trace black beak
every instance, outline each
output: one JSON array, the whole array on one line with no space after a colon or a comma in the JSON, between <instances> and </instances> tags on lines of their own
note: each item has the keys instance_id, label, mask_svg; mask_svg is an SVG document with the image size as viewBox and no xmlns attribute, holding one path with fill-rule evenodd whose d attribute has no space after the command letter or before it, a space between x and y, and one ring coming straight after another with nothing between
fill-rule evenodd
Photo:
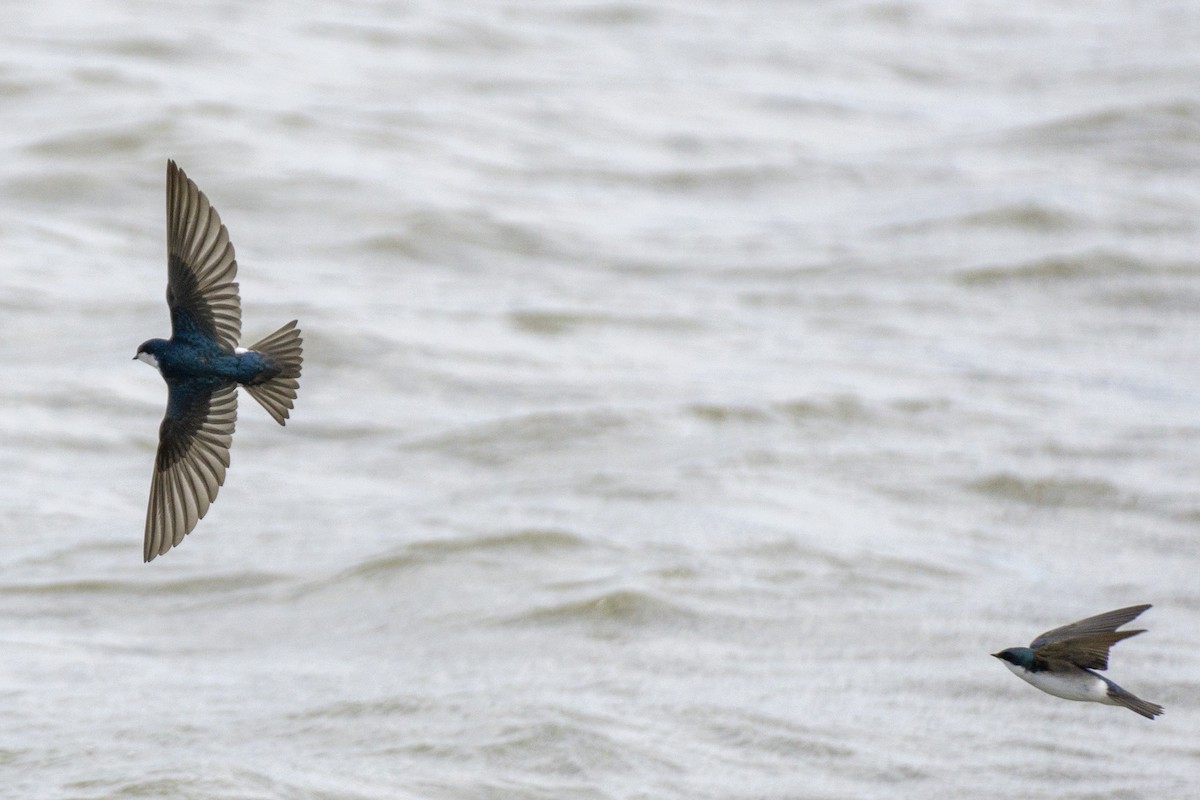
<instances>
[{"instance_id":1,"label":"black beak","mask_svg":"<svg viewBox=\"0 0 1200 800\"><path fill-rule=\"evenodd\" d=\"M998 653L993 653L989 655L991 655L996 658L1003 660L1004 660L1002 655Z\"/></svg>"}]
</instances>

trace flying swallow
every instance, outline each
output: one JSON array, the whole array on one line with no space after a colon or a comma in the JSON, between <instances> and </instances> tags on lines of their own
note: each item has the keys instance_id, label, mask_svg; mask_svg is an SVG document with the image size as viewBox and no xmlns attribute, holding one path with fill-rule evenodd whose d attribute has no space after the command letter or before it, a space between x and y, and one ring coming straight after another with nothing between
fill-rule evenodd
<instances>
[{"instance_id":1,"label":"flying swallow","mask_svg":"<svg viewBox=\"0 0 1200 800\"><path fill-rule=\"evenodd\" d=\"M1014 674L1046 693L1069 700L1094 702L1125 707L1152 720L1164 711L1162 706L1142 700L1095 671L1107 669L1109 649L1117 642L1144 632L1140 630L1116 631L1119 627L1131 621L1152 606L1145 604L1116 610L1088 618L1045 632L1032 641L1029 647L1011 647L991 655L1003 661Z\"/></svg>"},{"instance_id":2,"label":"flying swallow","mask_svg":"<svg viewBox=\"0 0 1200 800\"><path fill-rule=\"evenodd\" d=\"M171 339L150 339L139 346L135 357L158 369L168 388L167 409L160 428L145 528L144 559L147 563L180 543L209 509L225 479L237 411L237 386L241 385L283 426L296 399L302 360L302 338L295 319L246 349L239 347L241 316L234 249L218 214L201 191L173 161L168 161L166 176L168 271L166 297L172 324Z\"/></svg>"}]
</instances>

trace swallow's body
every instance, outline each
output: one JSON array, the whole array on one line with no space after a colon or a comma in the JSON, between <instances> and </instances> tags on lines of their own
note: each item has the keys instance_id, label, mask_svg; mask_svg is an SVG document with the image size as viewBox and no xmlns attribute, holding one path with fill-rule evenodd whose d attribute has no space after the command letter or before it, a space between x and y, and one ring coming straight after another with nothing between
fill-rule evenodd
<instances>
[{"instance_id":1,"label":"swallow's body","mask_svg":"<svg viewBox=\"0 0 1200 800\"><path fill-rule=\"evenodd\" d=\"M1120 631L1115 630L1149 609L1149 604L1112 611L1043 633L1027 647L1008 648L992 655L1002 660L1014 674L1044 692L1064 699L1122 706L1150 719L1162 713L1162 706L1142 700L1093 670L1106 670L1109 648L1118 641L1144 632L1144 630Z\"/></svg>"},{"instance_id":2,"label":"swallow's body","mask_svg":"<svg viewBox=\"0 0 1200 800\"><path fill-rule=\"evenodd\" d=\"M1108 696L1108 682L1102 677L1088 670L1076 667L1065 662L1054 667L1049 667L1034 671L1018 664L1005 661L1006 666L1015 674L1037 688L1051 695L1068 700L1098 702L1113 705L1118 704Z\"/></svg>"},{"instance_id":3,"label":"swallow's body","mask_svg":"<svg viewBox=\"0 0 1200 800\"><path fill-rule=\"evenodd\" d=\"M134 356L158 369L169 389L167 410L161 426L145 531L144 558L148 561L179 544L205 514L223 482L229 462L229 449L236 420L236 387L241 384L283 426L295 401L302 360L302 341L294 320L246 350L237 346L240 335L240 308L234 251L218 215L198 188L172 161L167 166L168 273L167 300L172 320L172 338L145 341Z\"/></svg>"},{"instance_id":4,"label":"swallow's body","mask_svg":"<svg viewBox=\"0 0 1200 800\"><path fill-rule=\"evenodd\" d=\"M271 359L260 352L239 348L232 354L222 350L212 342L202 340L194 342L183 339L154 339L144 343L137 357L157 368L166 380L184 381L198 379L231 380L244 385L258 383L262 376L272 373Z\"/></svg>"}]
</instances>

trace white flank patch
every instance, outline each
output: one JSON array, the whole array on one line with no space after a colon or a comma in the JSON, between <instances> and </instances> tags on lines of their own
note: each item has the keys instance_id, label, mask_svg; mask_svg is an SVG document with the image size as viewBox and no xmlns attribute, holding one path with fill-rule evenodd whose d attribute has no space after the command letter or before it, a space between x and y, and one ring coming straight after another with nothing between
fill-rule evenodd
<instances>
[{"instance_id":1,"label":"white flank patch","mask_svg":"<svg viewBox=\"0 0 1200 800\"><path fill-rule=\"evenodd\" d=\"M1064 675L1047 671L1031 672L1017 665L1006 663L1007 667L1016 675L1046 693L1068 700L1099 702L1109 704L1114 704L1107 694L1107 685L1100 678L1083 673Z\"/></svg>"}]
</instances>

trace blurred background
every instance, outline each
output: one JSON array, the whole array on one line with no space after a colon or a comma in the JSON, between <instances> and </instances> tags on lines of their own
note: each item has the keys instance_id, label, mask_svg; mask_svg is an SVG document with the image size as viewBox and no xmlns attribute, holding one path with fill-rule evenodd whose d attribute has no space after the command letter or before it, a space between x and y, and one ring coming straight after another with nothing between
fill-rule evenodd
<instances>
[{"instance_id":1,"label":"blurred background","mask_svg":"<svg viewBox=\"0 0 1200 800\"><path fill-rule=\"evenodd\" d=\"M1200 779L1195 698L1200 694L1200 409L1200 9L1193 2L730 2L703 0L254 3L54 2L6 4L0 40L0 731L0 795L12 797L367 798L1161 798L1190 796ZM297 410L284 430L244 394L226 487L193 535L150 566L141 562L144 512L166 387L132 355L142 340L167 334L163 169L174 157L219 209L238 252L245 343L299 317L306 359ZM1109 675L1168 712L1153 724L1123 709L1059 701L1023 684L988 654L1080 617L1147 601L1146 634L1115 649Z\"/></svg>"}]
</instances>

